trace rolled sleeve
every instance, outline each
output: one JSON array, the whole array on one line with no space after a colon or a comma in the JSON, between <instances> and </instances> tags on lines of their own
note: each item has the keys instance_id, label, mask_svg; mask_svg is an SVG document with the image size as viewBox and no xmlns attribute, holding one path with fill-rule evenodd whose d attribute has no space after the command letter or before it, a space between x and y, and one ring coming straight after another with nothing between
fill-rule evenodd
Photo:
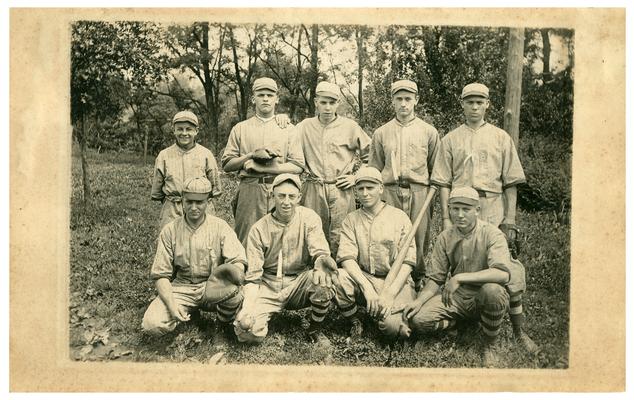
<instances>
[{"instance_id":1,"label":"rolled sleeve","mask_svg":"<svg viewBox=\"0 0 634 400\"><path fill-rule=\"evenodd\" d=\"M433 165L431 181L431 184L442 187L451 188L452 182L452 158L451 149L447 139L445 138L439 142L438 150Z\"/></svg>"},{"instance_id":2,"label":"rolled sleeve","mask_svg":"<svg viewBox=\"0 0 634 400\"><path fill-rule=\"evenodd\" d=\"M174 270L173 263L173 245L174 241L173 222L164 227L159 236L157 250L151 269L150 275L151 279L156 280L162 278L172 279Z\"/></svg>"},{"instance_id":3,"label":"rolled sleeve","mask_svg":"<svg viewBox=\"0 0 634 400\"><path fill-rule=\"evenodd\" d=\"M295 165L301 168L303 172L306 168L305 158L301 143L301 137L298 132L297 128L293 127L291 131L288 136L287 151L287 157L286 161Z\"/></svg>"},{"instance_id":4,"label":"rolled sleeve","mask_svg":"<svg viewBox=\"0 0 634 400\"><path fill-rule=\"evenodd\" d=\"M231 131L225 149L221 158L221 164L223 169L227 163L233 159L240 156L240 141L238 137L238 131L234 125Z\"/></svg>"},{"instance_id":5,"label":"rolled sleeve","mask_svg":"<svg viewBox=\"0 0 634 400\"><path fill-rule=\"evenodd\" d=\"M504 147L502 174L503 189L526 182L526 178L515 146L513 141L509 136L505 142Z\"/></svg>"},{"instance_id":6,"label":"rolled sleeve","mask_svg":"<svg viewBox=\"0 0 634 400\"><path fill-rule=\"evenodd\" d=\"M212 186L212 191L211 193L212 197L219 197L222 193L222 185L219 172L219 169L215 158L210 151L206 158L206 177L210 182Z\"/></svg>"},{"instance_id":7,"label":"rolled sleeve","mask_svg":"<svg viewBox=\"0 0 634 400\"><path fill-rule=\"evenodd\" d=\"M347 216L342 223L340 233L340 238L337 256L337 263L340 264L344 261L349 260L358 260L358 255L359 253L355 237L354 226L349 216Z\"/></svg>"},{"instance_id":8,"label":"rolled sleeve","mask_svg":"<svg viewBox=\"0 0 634 400\"><path fill-rule=\"evenodd\" d=\"M444 235L440 235L437 239L432 251L431 263L426 270L426 277L434 281L440 285L444 284L449 271L449 258L446 252L446 239Z\"/></svg>"},{"instance_id":9,"label":"rolled sleeve","mask_svg":"<svg viewBox=\"0 0 634 400\"><path fill-rule=\"evenodd\" d=\"M165 181L164 160L161 153L156 157L152 183L151 194L151 200L162 200L166 197L162 190Z\"/></svg>"},{"instance_id":10,"label":"rolled sleeve","mask_svg":"<svg viewBox=\"0 0 634 400\"><path fill-rule=\"evenodd\" d=\"M490 268L494 268L502 270L508 273L510 279L510 270L508 266L511 261L510 254L505 236L502 232L496 229L497 230L490 233L490 240L488 241L487 258L487 264Z\"/></svg>"},{"instance_id":11,"label":"rolled sleeve","mask_svg":"<svg viewBox=\"0 0 634 400\"><path fill-rule=\"evenodd\" d=\"M248 235L246 253L248 265L245 280L248 283L260 284L262 278L265 255L265 251L260 231L257 225L254 225L251 229Z\"/></svg>"},{"instance_id":12,"label":"rolled sleeve","mask_svg":"<svg viewBox=\"0 0 634 400\"><path fill-rule=\"evenodd\" d=\"M308 215L305 226L306 231L305 235L309 254L313 260L322 255L326 256L330 255L330 251L322 226L321 218L315 213L313 212Z\"/></svg>"},{"instance_id":13,"label":"rolled sleeve","mask_svg":"<svg viewBox=\"0 0 634 400\"><path fill-rule=\"evenodd\" d=\"M247 264L246 253L244 248L238 239L236 234L225 222L221 229L221 249L223 258L225 263L230 263L235 264L239 263L246 267Z\"/></svg>"}]
</instances>

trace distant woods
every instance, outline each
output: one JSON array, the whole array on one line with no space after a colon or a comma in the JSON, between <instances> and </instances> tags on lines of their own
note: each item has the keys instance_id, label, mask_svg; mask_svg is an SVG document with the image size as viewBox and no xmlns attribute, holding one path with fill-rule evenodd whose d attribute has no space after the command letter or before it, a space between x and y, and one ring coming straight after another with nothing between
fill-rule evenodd
<instances>
[{"instance_id":1,"label":"distant woods","mask_svg":"<svg viewBox=\"0 0 634 400\"><path fill-rule=\"evenodd\" d=\"M176 111L189 108L198 115L201 122L199 140L217 154L222 150L231 127L252 115L251 85L260 75L276 79L280 88L278 112L287 113L295 123L314 114L315 85L321 80L328 80L340 86L344 96L339 112L357 120L369 134L393 116L388 87L393 80L405 78L417 82L421 94L417 113L444 134L463 121L457 99L464 84L476 81L486 84L492 92L488 119L500 127L504 124L509 29L435 26L275 25L244 24L240 25L200 22L187 25L165 25L148 22L79 21L72 25L71 68L71 118L74 136L79 145L84 173L84 197L90 198L89 166L85 156L88 149L139 152L144 160L172 142L170 120ZM519 138L542 137L569 145L572 139L574 33L571 29L525 28Z\"/></svg>"}]
</instances>

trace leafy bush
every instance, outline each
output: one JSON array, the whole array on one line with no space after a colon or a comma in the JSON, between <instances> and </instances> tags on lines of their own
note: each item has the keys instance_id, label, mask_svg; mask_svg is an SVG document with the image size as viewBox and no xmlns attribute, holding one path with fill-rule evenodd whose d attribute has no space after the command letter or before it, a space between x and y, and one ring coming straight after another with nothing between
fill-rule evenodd
<instances>
[{"instance_id":1,"label":"leafy bush","mask_svg":"<svg viewBox=\"0 0 634 400\"><path fill-rule=\"evenodd\" d=\"M527 184L519 186L519 206L528 211L554 211L559 221L567 219L569 215L571 200L571 147L565 140L544 136L527 136L520 139L519 153L527 179Z\"/></svg>"}]
</instances>

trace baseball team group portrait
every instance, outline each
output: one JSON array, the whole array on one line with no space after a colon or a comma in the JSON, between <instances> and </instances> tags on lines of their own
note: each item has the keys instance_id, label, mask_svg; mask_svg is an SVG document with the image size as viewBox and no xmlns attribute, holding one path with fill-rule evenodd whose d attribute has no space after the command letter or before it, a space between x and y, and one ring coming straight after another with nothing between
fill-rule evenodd
<instances>
[{"instance_id":1,"label":"baseball team group portrait","mask_svg":"<svg viewBox=\"0 0 634 400\"><path fill-rule=\"evenodd\" d=\"M189 362L214 365L247 364L446 368L533 368L564 369L569 367L571 174L575 31L564 27L447 26L417 25L237 24L220 22L78 21L70 24L70 118L72 125L72 178L70 200L69 342L72 361Z\"/></svg>"}]
</instances>

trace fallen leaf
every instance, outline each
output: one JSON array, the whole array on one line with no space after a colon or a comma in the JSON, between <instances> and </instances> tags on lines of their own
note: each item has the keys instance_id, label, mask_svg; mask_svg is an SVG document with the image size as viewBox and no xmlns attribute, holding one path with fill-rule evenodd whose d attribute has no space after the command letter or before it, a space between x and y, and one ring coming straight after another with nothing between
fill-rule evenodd
<instances>
[{"instance_id":1,"label":"fallen leaf","mask_svg":"<svg viewBox=\"0 0 634 400\"><path fill-rule=\"evenodd\" d=\"M224 356L224 352L219 352L215 354L208 360L208 362L206 363L213 365L217 365L223 357Z\"/></svg>"}]
</instances>

